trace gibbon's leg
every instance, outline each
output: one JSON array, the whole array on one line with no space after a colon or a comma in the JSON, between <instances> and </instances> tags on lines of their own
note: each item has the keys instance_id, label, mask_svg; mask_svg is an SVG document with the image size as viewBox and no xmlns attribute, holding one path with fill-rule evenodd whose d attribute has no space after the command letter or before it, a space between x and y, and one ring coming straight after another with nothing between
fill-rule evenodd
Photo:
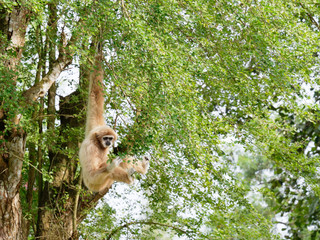
<instances>
[{"instance_id":1,"label":"gibbon's leg","mask_svg":"<svg viewBox=\"0 0 320 240\"><path fill-rule=\"evenodd\" d=\"M111 172L117 167L121 164L122 160L120 157L115 157L117 158L114 158L110 164L105 163L101 164L101 166L97 169L95 173L98 174L105 173L109 173Z\"/></svg>"},{"instance_id":2,"label":"gibbon's leg","mask_svg":"<svg viewBox=\"0 0 320 240\"><path fill-rule=\"evenodd\" d=\"M104 195L108 192L114 182L112 179L108 179L106 185L103 189L99 191L99 194L103 196Z\"/></svg>"},{"instance_id":3,"label":"gibbon's leg","mask_svg":"<svg viewBox=\"0 0 320 240\"><path fill-rule=\"evenodd\" d=\"M124 169L120 167L116 167L112 172L111 174L111 178L115 181L122 182L129 184L132 184L134 180L132 177L135 171L133 168L125 169Z\"/></svg>"},{"instance_id":4,"label":"gibbon's leg","mask_svg":"<svg viewBox=\"0 0 320 240\"><path fill-rule=\"evenodd\" d=\"M149 168L149 158L145 156L144 156L142 161L135 161L134 163L134 159L131 157L128 158L123 161L119 166L124 169L134 168L135 171L142 174L146 174Z\"/></svg>"},{"instance_id":5,"label":"gibbon's leg","mask_svg":"<svg viewBox=\"0 0 320 240\"><path fill-rule=\"evenodd\" d=\"M133 168L129 168L128 170L128 174L131 176L137 171Z\"/></svg>"},{"instance_id":6,"label":"gibbon's leg","mask_svg":"<svg viewBox=\"0 0 320 240\"><path fill-rule=\"evenodd\" d=\"M111 175L111 178L108 178L106 182L105 187L101 190L99 192L100 195L103 195L108 192L114 182L115 181L124 182L130 184L132 184L134 180L131 176L134 174L135 170L132 168L128 169L128 171L125 171L119 167L115 169L114 172L115 175Z\"/></svg>"},{"instance_id":7,"label":"gibbon's leg","mask_svg":"<svg viewBox=\"0 0 320 240\"><path fill-rule=\"evenodd\" d=\"M111 163L111 164L108 165L107 168L108 171L111 171L115 168L119 166L122 161L123 160L119 157L117 157L113 159Z\"/></svg>"},{"instance_id":8,"label":"gibbon's leg","mask_svg":"<svg viewBox=\"0 0 320 240\"><path fill-rule=\"evenodd\" d=\"M112 175L115 170L119 165L122 161L119 157L118 158L114 158L110 164L103 163L97 169L93 170L89 173L87 177L85 175L84 177L86 185L90 191L101 191L101 189L110 188L114 180L113 179Z\"/></svg>"}]
</instances>

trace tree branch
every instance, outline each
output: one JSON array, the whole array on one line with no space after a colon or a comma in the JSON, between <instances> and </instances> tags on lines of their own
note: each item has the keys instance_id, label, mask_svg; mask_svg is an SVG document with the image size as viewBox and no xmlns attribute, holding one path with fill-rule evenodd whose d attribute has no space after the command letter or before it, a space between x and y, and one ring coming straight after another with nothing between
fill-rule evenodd
<instances>
[{"instance_id":1,"label":"tree branch","mask_svg":"<svg viewBox=\"0 0 320 240\"><path fill-rule=\"evenodd\" d=\"M125 5L124 0L121 0L121 5L122 11L123 11L125 16L131 21L130 15L128 13L125 7Z\"/></svg>"},{"instance_id":2,"label":"tree branch","mask_svg":"<svg viewBox=\"0 0 320 240\"><path fill-rule=\"evenodd\" d=\"M272 222L276 224L281 224L287 226L291 225L290 224L285 222L277 221Z\"/></svg>"},{"instance_id":3,"label":"tree branch","mask_svg":"<svg viewBox=\"0 0 320 240\"><path fill-rule=\"evenodd\" d=\"M80 172L80 174L77 188L76 193L74 205L73 212L73 219L72 217L73 225L73 234L76 234L77 226L77 215L79 199L80 195L82 179L82 172Z\"/></svg>"},{"instance_id":4,"label":"tree branch","mask_svg":"<svg viewBox=\"0 0 320 240\"><path fill-rule=\"evenodd\" d=\"M30 88L23 93L23 96L26 102L31 102L36 100L37 98L42 97L47 93L51 86L57 79L65 68L72 63L73 55L73 54L70 50L70 46L71 46L76 42L77 38L73 35L70 40L68 44L66 44L65 35L63 32L61 35L61 44L62 46L63 47L59 48L59 56L55 62L52 65L48 72L42 79L42 80L37 83L36 83Z\"/></svg>"},{"instance_id":5,"label":"tree branch","mask_svg":"<svg viewBox=\"0 0 320 240\"><path fill-rule=\"evenodd\" d=\"M298 4L302 7L302 8L306 10L306 13L312 23L316 26L319 31L320 31L320 27L318 23L314 18L310 12L310 11L306 6L301 3Z\"/></svg>"},{"instance_id":6,"label":"tree branch","mask_svg":"<svg viewBox=\"0 0 320 240\"><path fill-rule=\"evenodd\" d=\"M37 98L42 97L46 94L51 86L57 79L61 73L72 61L72 59L65 59L62 57L60 55L47 74L43 77L41 81L37 83L23 93L23 96L26 101L29 102L35 101Z\"/></svg>"}]
</instances>

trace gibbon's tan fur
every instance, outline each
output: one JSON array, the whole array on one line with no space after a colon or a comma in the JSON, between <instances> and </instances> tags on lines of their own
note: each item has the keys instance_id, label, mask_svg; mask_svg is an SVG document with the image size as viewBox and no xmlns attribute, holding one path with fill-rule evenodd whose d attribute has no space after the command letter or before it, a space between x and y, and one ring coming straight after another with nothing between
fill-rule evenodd
<instances>
[{"instance_id":1,"label":"gibbon's tan fur","mask_svg":"<svg viewBox=\"0 0 320 240\"><path fill-rule=\"evenodd\" d=\"M109 148L117 140L117 134L109 127L105 124L103 115L104 109L103 80L103 74L104 74L101 63L102 61L102 56L100 53L95 60L95 65L93 70L89 77L90 84L89 87L89 93L87 110L85 138L81 145L79 153L79 157L82 170L83 180L88 189L95 192L103 192L108 188L110 188L113 182L116 181L132 184L134 180L132 176L134 172L145 174L149 167L149 159L146 157L141 161L134 162L132 157L128 157L123 160L118 157L109 162L108 161Z\"/></svg>"},{"instance_id":2,"label":"gibbon's tan fur","mask_svg":"<svg viewBox=\"0 0 320 240\"><path fill-rule=\"evenodd\" d=\"M134 179L132 175L135 171L142 174L146 174L149 168L149 158L145 156L144 156L142 161L135 160L135 158L130 156L127 156L119 165L119 167L116 167L113 171L110 178L108 180L105 187L110 188L112 184L116 181L124 182L128 184L132 184L134 181ZM130 175L129 173L128 175L126 170L129 170Z\"/></svg>"}]
</instances>

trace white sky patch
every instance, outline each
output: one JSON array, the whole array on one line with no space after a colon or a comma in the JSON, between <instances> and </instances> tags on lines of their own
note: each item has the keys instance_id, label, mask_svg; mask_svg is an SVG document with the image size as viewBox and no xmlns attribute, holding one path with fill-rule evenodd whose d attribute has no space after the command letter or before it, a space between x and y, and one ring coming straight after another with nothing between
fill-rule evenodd
<instances>
[{"instance_id":1,"label":"white sky patch","mask_svg":"<svg viewBox=\"0 0 320 240\"><path fill-rule=\"evenodd\" d=\"M288 219L289 215L288 213L283 213L282 217L281 214L282 213L279 213L275 215L274 222L276 223L274 229L277 232L275 233L279 233L281 237L281 239L285 239L286 238L284 237L289 235L288 230L288 226L286 224L288 223Z\"/></svg>"},{"instance_id":2,"label":"white sky patch","mask_svg":"<svg viewBox=\"0 0 320 240\"><path fill-rule=\"evenodd\" d=\"M146 214L145 213L148 206L148 200L144 196L142 191L140 191L139 183L135 179L134 187L121 183L114 183L108 194L104 195L104 199L109 206L116 210L116 215L119 222L123 219L130 217L130 220L142 220L146 218ZM149 209L146 211L151 211Z\"/></svg>"},{"instance_id":3,"label":"white sky patch","mask_svg":"<svg viewBox=\"0 0 320 240\"><path fill-rule=\"evenodd\" d=\"M62 72L57 80L57 87L58 85L57 91L57 95L65 97L78 88L79 80L79 68L75 65L70 65L66 70Z\"/></svg>"}]
</instances>

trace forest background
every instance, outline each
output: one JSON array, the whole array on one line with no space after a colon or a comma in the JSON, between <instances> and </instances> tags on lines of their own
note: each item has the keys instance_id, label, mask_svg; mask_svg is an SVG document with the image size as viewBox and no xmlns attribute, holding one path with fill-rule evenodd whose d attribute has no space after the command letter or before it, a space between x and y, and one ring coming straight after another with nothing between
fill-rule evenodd
<instances>
[{"instance_id":1,"label":"forest background","mask_svg":"<svg viewBox=\"0 0 320 240\"><path fill-rule=\"evenodd\" d=\"M320 4L310 0L234 0L228 1L92 0L50 0L46 1L26 0L0 0L0 239L136 239L171 239L320 239L319 179L320 124L319 117L319 30ZM132 155L140 157L146 154L151 157L151 167L148 174L137 179L133 187L118 183L104 196L87 191L81 182L78 158L79 145L83 139L89 76L96 51L95 43L102 43L104 56L106 123L115 129L120 138L111 154L119 156Z\"/></svg>"}]
</instances>

